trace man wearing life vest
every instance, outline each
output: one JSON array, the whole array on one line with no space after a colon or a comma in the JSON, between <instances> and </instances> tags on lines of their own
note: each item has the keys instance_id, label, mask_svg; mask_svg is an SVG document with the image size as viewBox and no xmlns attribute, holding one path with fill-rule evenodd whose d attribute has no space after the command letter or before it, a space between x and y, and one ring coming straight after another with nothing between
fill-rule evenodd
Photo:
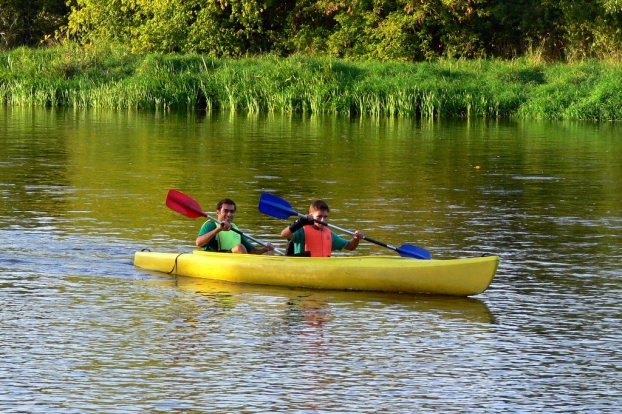
<instances>
[{"instance_id":1,"label":"man wearing life vest","mask_svg":"<svg viewBox=\"0 0 622 414\"><path fill-rule=\"evenodd\" d=\"M204 250L210 251L221 252L261 254L274 250L273 244L267 243L268 247L257 247L246 238L231 229L238 229L233 221L236 210L236 205L234 201L228 198L218 201L216 213L220 224L213 221L209 220L203 224L196 239L196 245Z\"/></svg>"},{"instance_id":2,"label":"man wearing life vest","mask_svg":"<svg viewBox=\"0 0 622 414\"><path fill-rule=\"evenodd\" d=\"M281 236L290 240L290 246L293 246L293 251L288 247L288 254L299 256L324 257L330 257L332 251L346 249L351 251L357 248L360 241L364 236L363 230L355 230L355 236L349 241L339 236L324 225L317 223L314 219L325 223L328 219L329 207L323 200L316 200L311 204L308 215L295 221L281 232Z\"/></svg>"}]
</instances>

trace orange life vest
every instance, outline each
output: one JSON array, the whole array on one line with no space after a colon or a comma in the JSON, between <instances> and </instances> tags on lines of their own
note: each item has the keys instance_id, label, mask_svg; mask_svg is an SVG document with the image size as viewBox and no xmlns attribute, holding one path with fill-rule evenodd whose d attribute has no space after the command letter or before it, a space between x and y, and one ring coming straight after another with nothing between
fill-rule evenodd
<instances>
[{"instance_id":1,"label":"orange life vest","mask_svg":"<svg viewBox=\"0 0 622 414\"><path fill-rule=\"evenodd\" d=\"M305 251L309 251L311 253L311 257L330 257L332 250L332 233L329 228L325 227L318 229L313 226L309 225L303 227L305 235Z\"/></svg>"}]
</instances>

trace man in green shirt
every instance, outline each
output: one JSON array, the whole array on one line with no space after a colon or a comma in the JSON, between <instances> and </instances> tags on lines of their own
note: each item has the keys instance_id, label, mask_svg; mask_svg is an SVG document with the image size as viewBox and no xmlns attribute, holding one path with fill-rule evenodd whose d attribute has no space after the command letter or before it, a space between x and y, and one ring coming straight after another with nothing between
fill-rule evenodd
<instances>
[{"instance_id":1,"label":"man in green shirt","mask_svg":"<svg viewBox=\"0 0 622 414\"><path fill-rule=\"evenodd\" d=\"M196 239L196 245L207 251L239 253L261 254L275 250L271 243L267 243L267 247L257 247L244 236L231 230L237 228L233 221L236 210L236 205L234 201L228 198L218 201L216 213L220 224L210 220L206 221L201 228Z\"/></svg>"}]
</instances>

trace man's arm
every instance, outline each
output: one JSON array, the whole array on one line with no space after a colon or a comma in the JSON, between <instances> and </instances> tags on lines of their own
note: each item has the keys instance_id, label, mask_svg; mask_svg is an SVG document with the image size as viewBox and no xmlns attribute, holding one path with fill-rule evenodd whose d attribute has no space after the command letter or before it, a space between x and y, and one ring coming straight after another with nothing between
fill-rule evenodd
<instances>
[{"instance_id":1,"label":"man's arm","mask_svg":"<svg viewBox=\"0 0 622 414\"><path fill-rule=\"evenodd\" d=\"M248 252L252 254L259 254L257 255L263 254L269 251L273 251L275 249L274 248L271 243L267 243L269 247L254 247L250 250Z\"/></svg>"},{"instance_id":2,"label":"man's arm","mask_svg":"<svg viewBox=\"0 0 622 414\"><path fill-rule=\"evenodd\" d=\"M358 247L360 240L364 238L364 232L356 229L354 237L349 241L348 242L344 248L351 251L356 249Z\"/></svg>"},{"instance_id":3,"label":"man's arm","mask_svg":"<svg viewBox=\"0 0 622 414\"><path fill-rule=\"evenodd\" d=\"M296 231L307 225L312 225L314 222L312 217L309 215L303 218L299 218L287 227L281 232L281 236L287 239L291 239Z\"/></svg>"},{"instance_id":4,"label":"man's arm","mask_svg":"<svg viewBox=\"0 0 622 414\"><path fill-rule=\"evenodd\" d=\"M273 251L274 247L271 243L267 243L267 247L262 247L264 246L259 247L254 245L246 236L242 236L242 243L246 249L248 253L253 254L263 254L269 251Z\"/></svg>"},{"instance_id":5,"label":"man's arm","mask_svg":"<svg viewBox=\"0 0 622 414\"><path fill-rule=\"evenodd\" d=\"M224 222L219 225L211 221L206 223L197 237L195 242L197 247L203 247L207 245L220 231L227 229L227 224L230 230L230 224ZM208 231L205 234L200 234L204 231ZM214 228L210 230L213 225Z\"/></svg>"}]
</instances>

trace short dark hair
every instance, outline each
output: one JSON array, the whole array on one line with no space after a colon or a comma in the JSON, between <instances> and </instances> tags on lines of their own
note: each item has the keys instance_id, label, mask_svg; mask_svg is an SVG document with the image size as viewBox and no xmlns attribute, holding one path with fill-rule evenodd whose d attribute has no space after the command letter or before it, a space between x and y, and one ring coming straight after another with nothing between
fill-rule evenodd
<instances>
[{"instance_id":1,"label":"short dark hair","mask_svg":"<svg viewBox=\"0 0 622 414\"><path fill-rule=\"evenodd\" d=\"M232 199L228 198L223 198L225 199L220 200L217 205L217 211L221 210L223 204L229 204L234 206L234 211L238 209L237 208L236 204Z\"/></svg>"},{"instance_id":2,"label":"short dark hair","mask_svg":"<svg viewBox=\"0 0 622 414\"><path fill-rule=\"evenodd\" d=\"M310 212L317 211L324 211L328 212L330 211L329 207L325 201L321 200L316 200L311 204L310 208Z\"/></svg>"}]
</instances>

